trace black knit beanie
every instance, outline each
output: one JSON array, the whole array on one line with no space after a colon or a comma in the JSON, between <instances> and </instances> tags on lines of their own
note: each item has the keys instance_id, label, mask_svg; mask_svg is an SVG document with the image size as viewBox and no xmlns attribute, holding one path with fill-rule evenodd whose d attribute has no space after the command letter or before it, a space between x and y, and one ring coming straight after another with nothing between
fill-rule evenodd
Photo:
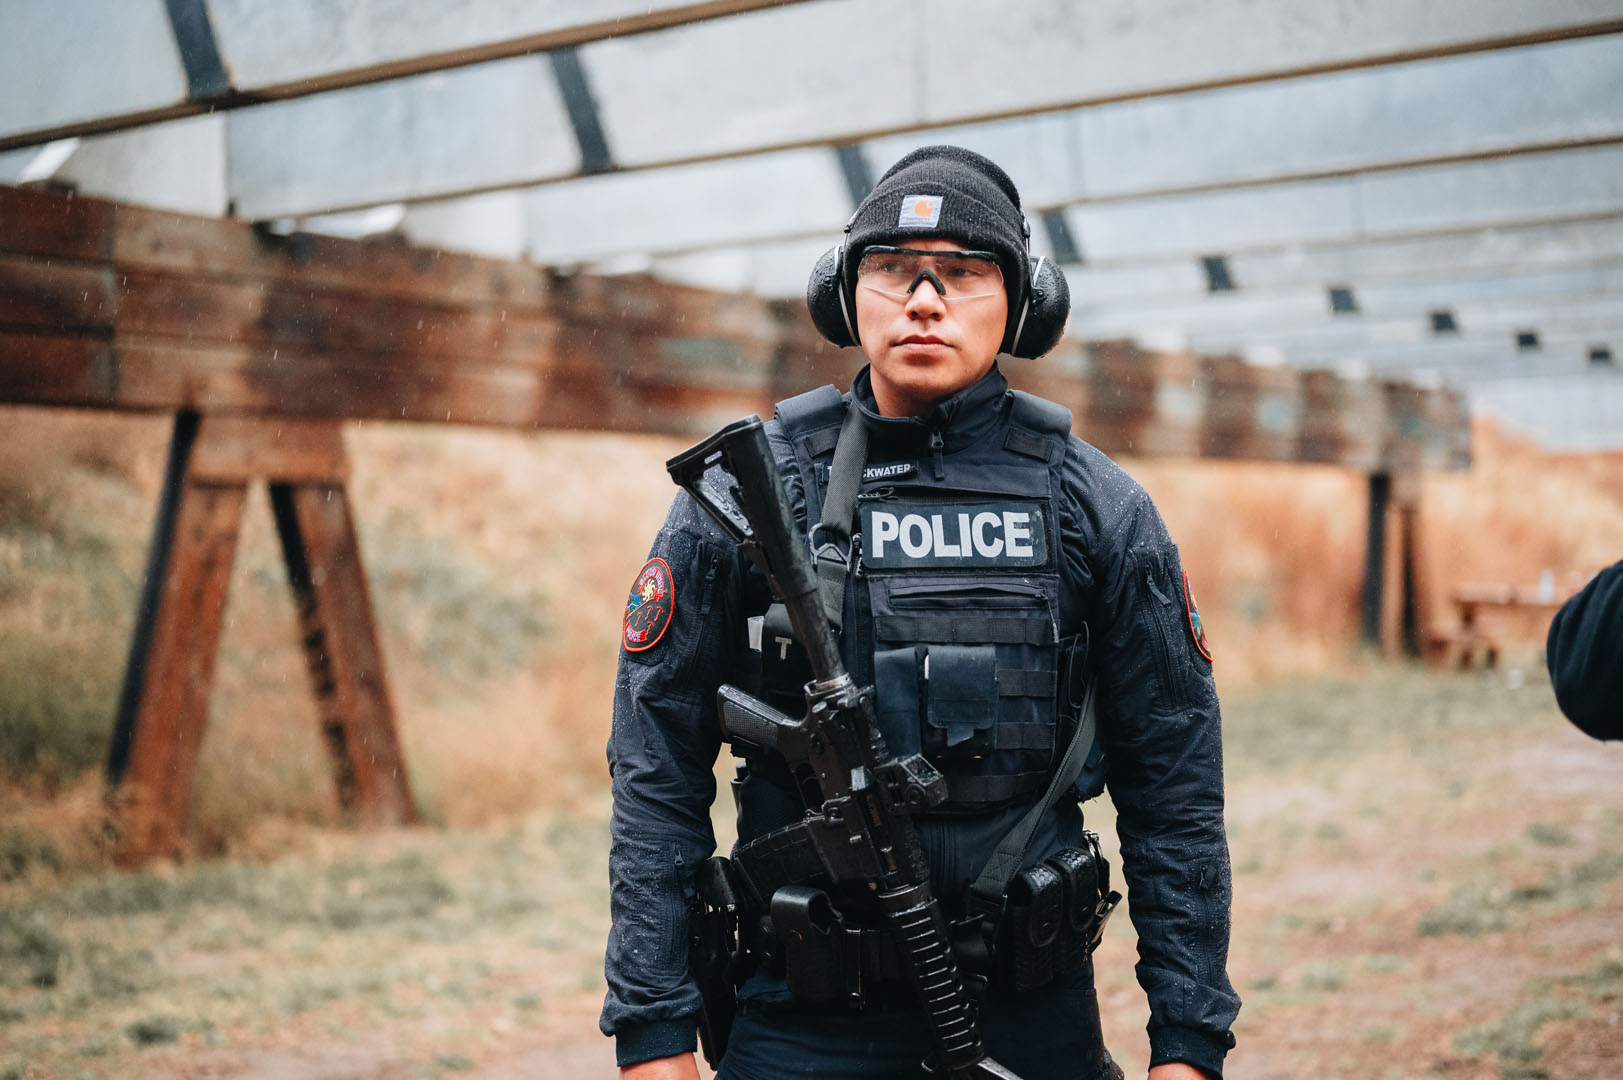
<instances>
[{"instance_id":1,"label":"black knit beanie","mask_svg":"<svg viewBox=\"0 0 1623 1080\"><path fill-rule=\"evenodd\" d=\"M940 237L995 254L1003 274L1012 326L1024 302L1028 272L1027 229L1016 187L1004 170L984 156L950 144L918 148L900 159L884 173L856 211L847 233L844 272L848 301L854 311L855 270L864 248L870 245L906 246L908 239Z\"/></svg>"}]
</instances>

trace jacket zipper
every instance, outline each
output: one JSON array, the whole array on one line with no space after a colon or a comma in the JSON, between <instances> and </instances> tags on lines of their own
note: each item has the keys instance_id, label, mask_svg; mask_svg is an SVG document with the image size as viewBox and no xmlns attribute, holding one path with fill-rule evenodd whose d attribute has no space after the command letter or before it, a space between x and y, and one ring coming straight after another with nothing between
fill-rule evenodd
<instances>
[{"instance_id":1,"label":"jacket zipper","mask_svg":"<svg viewBox=\"0 0 1623 1080\"><path fill-rule=\"evenodd\" d=\"M1152 627L1158 670L1169 709L1176 704L1172 675L1172 667L1166 639L1167 633L1166 621L1162 609L1170 605L1172 601L1157 587L1152 569L1146 568L1146 583L1157 605L1153 612Z\"/></svg>"}]
</instances>

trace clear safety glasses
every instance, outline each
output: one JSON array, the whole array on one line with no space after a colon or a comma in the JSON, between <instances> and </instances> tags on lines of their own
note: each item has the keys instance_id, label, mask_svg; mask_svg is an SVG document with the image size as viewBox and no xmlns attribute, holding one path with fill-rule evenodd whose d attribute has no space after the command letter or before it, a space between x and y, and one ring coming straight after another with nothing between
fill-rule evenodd
<instances>
[{"instance_id":1,"label":"clear safety glasses","mask_svg":"<svg viewBox=\"0 0 1623 1080\"><path fill-rule=\"evenodd\" d=\"M910 297L922 281L928 281L944 300L952 301L972 299L1001 293L1004 289L1003 276L994 255L984 251L935 251L876 245L865 250L858 264L856 278L858 284L883 294L902 299Z\"/></svg>"}]
</instances>

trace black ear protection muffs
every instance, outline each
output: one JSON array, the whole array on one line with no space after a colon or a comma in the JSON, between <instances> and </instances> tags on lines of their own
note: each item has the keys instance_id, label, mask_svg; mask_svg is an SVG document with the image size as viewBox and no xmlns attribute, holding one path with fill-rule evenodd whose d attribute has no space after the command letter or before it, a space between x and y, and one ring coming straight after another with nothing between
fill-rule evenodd
<instances>
[{"instance_id":1,"label":"black ear protection muffs","mask_svg":"<svg viewBox=\"0 0 1623 1080\"><path fill-rule=\"evenodd\" d=\"M1068 320L1070 301L1068 283L1063 271L1045 256L1033 260L1029 253L1030 225L1025 221L1027 278L1019 311L1010 310L1005 336L999 351L1018 358L1036 358L1048 352L1058 343ZM826 251L815 263L808 280L806 301L814 326L828 341L842 348L860 344L853 305L854 287L848 288L844 278L846 246L844 238L841 244Z\"/></svg>"}]
</instances>

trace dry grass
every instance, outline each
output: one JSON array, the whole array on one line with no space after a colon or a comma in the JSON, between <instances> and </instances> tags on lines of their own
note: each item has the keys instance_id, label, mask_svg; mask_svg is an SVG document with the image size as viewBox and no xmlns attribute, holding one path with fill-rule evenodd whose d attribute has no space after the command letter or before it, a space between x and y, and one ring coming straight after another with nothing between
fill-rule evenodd
<instances>
[{"instance_id":1,"label":"dry grass","mask_svg":"<svg viewBox=\"0 0 1623 1080\"><path fill-rule=\"evenodd\" d=\"M192 848L219 858L134 876L106 876L98 770L117 685L168 433L161 421L2 411L0 418L0 602L0 748L9 778L0 784L0 1075L39 1076L285 1076L594 1075L606 1070L606 1044L593 1033L603 932L604 741L622 595L671 497L661 466L672 440L363 426L352 429L354 497L415 791L434 828L402 834L330 832L338 820L264 495L250 500L192 811ZM1623 910L1623 807L1615 795L1616 755L1569 730L1554 714L1535 670L1514 693L1500 680L1367 667L1354 648L1363 547L1364 478L1329 468L1127 461L1159 503L1183 551L1217 646L1225 703L1237 896L1233 974L1247 1002L1233 1077L1601 1077L1617 1057L1616 925ZM1602 456L1552 459L1481 429L1474 473L1426 479L1427 587L1463 580L1533 582L1542 570L1583 573L1623 553L1622 461ZM1099 967L1107 1027L1125 1063L1142 1068L1143 1001L1131 978L1133 939L1126 921L1113 928Z\"/></svg>"},{"instance_id":2,"label":"dry grass","mask_svg":"<svg viewBox=\"0 0 1623 1080\"><path fill-rule=\"evenodd\" d=\"M534 434L368 424L348 430L355 469L352 490L414 788L428 820L459 827L592 799L600 789L618 623L624 592L671 498L661 463L680 443L668 439L569 433ZM164 420L0 409L0 745L10 818L38 796L75 791L74 777L99 763L115 700L167 439ZM1126 460L1123 464L1149 488L1178 539L1217 652L1219 685L1227 693L1284 677L1355 672L1366 492L1363 476L1328 467ZM192 812L192 841L199 851L271 851L286 826L338 819L264 494L254 492L247 511ZM1532 583L1547 568L1563 583L1623 554L1623 456L1550 457L1479 424L1473 472L1425 478L1423 583L1436 596L1464 580ZM95 824L83 796L66 796L57 847L82 853ZM1526 627L1524 653L1530 658L1543 628Z\"/></svg>"},{"instance_id":3,"label":"dry grass","mask_svg":"<svg viewBox=\"0 0 1623 1080\"><path fill-rule=\"evenodd\" d=\"M1623 747L1588 741L1554 714L1548 687L1536 681L1514 691L1500 678L1375 667L1357 679L1292 682L1228 699L1229 825L1237 879L1230 970L1244 1000L1230 1080L1424 1080L1604 1079L1623 1053L1616 1017L1623 1001L1617 927L1623 916L1623 803L1614 784ZM220 859L135 874L68 873L0 884L0 1076L238 1078L612 1076L612 1050L595 1030L606 919L604 798L566 814L541 814L473 828L359 834L305 827L286 829L275 858ZM1107 1037L1131 1075L1143 1075L1145 1003L1132 975L1135 942L1128 920L1113 923L1097 962ZM1090 822L1114 845L1108 804L1089 805Z\"/></svg>"}]
</instances>

